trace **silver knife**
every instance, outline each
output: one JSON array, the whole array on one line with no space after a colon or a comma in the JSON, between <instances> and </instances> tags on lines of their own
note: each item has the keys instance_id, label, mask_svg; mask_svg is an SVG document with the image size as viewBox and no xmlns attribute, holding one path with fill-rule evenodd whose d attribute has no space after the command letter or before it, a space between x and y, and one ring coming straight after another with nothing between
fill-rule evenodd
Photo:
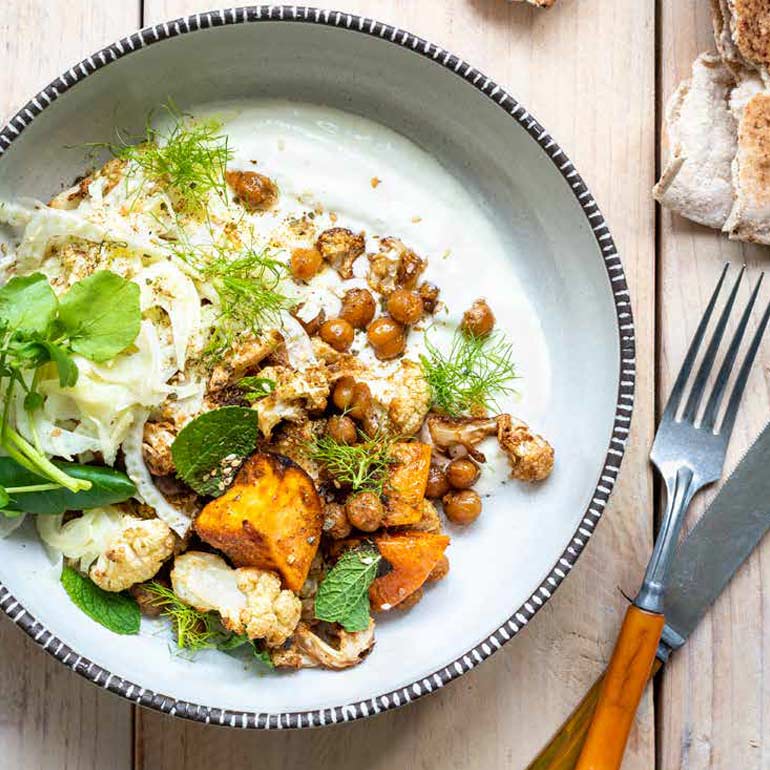
<instances>
[{"instance_id":1,"label":"silver knife","mask_svg":"<svg viewBox=\"0 0 770 770\"><path fill-rule=\"evenodd\" d=\"M665 602L665 624L657 654L659 660L664 664L672 652L680 648L733 576L770 528L770 424L767 424L694 527L679 546L675 555ZM528 766L527 770L566 770L574 768L585 739L598 696L601 682L600 677L549 743Z\"/></svg>"},{"instance_id":2,"label":"silver knife","mask_svg":"<svg viewBox=\"0 0 770 770\"><path fill-rule=\"evenodd\" d=\"M658 651L658 658L665 662L671 652L681 647L709 608L770 527L770 424L767 424L676 552L665 604L666 621Z\"/></svg>"}]
</instances>

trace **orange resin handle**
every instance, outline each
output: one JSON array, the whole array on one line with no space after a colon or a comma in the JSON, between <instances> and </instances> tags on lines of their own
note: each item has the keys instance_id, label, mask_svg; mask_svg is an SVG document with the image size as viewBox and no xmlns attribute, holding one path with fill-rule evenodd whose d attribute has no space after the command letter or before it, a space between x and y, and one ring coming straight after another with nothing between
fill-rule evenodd
<instances>
[{"instance_id":1,"label":"orange resin handle","mask_svg":"<svg viewBox=\"0 0 770 770\"><path fill-rule=\"evenodd\" d=\"M525 770L574 770L580 753L585 742L589 727L598 702L601 689L604 678L604 673L595 682L562 726ZM650 675L654 676L662 666L661 661L656 658Z\"/></svg>"},{"instance_id":2,"label":"orange resin handle","mask_svg":"<svg viewBox=\"0 0 770 770\"><path fill-rule=\"evenodd\" d=\"M628 610L602 685L593 719L576 766L577 770L618 770L621 765L628 736L643 692L650 676L658 645L664 624L664 615L646 612L631 604Z\"/></svg>"}]
</instances>

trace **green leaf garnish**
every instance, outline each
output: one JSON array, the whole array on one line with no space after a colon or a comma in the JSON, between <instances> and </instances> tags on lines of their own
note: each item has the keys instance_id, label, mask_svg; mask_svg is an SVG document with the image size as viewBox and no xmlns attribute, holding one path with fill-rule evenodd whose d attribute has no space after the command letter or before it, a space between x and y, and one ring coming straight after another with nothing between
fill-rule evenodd
<instances>
[{"instance_id":1,"label":"green leaf garnish","mask_svg":"<svg viewBox=\"0 0 770 770\"><path fill-rule=\"evenodd\" d=\"M433 409L453 417L483 413L495 407L498 399L513 392L511 381L516 377L512 354L512 347L502 334L494 332L484 336L469 335L457 330L454 335L449 350L445 353L432 344L426 333L425 342L427 355L421 355L420 359L426 379L431 389Z\"/></svg>"},{"instance_id":2,"label":"green leaf garnish","mask_svg":"<svg viewBox=\"0 0 770 770\"><path fill-rule=\"evenodd\" d=\"M202 414L184 427L173 442L171 450L178 476L201 495L220 496L230 484L241 461L255 450L259 432L256 410L237 406L226 406Z\"/></svg>"},{"instance_id":3,"label":"green leaf garnish","mask_svg":"<svg viewBox=\"0 0 770 770\"><path fill-rule=\"evenodd\" d=\"M124 594L104 591L89 579L70 567L65 567L62 572L61 583L74 604L94 620L115 633L126 635L137 634L139 630L141 617L139 607L133 599Z\"/></svg>"},{"instance_id":4,"label":"green leaf garnish","mask_svg":"<svg viewBox=\"0 0 770 770\"><path fill-rule=\"evenodd\" d=\"M376 549L366 546L346 551L326 576L318 588L315 600L315 617L321 620L340 623L346 631L353 632L365 630L368 626L370 617L369 588L376 577L381 557Z\"/></svg>"},{"instance_id":5,"label":"green leaf garnish","mask_svg":"<svg viewBox=\"0 0 770 770\"><path fill-rule=\"evenodd\" d=\"M248 376L240 379L237 384L239 389L243 391L244 397L246 400L252 403L265 397L274 391L276 386L276 381L269 378L254 376Z\"/></svg>"},{"instance_id":6,"label":"green leaf garnish","mask_svg":"<svg viewBox=\"0 0 770 770\"><path fill-rule=\"evenodd\" d=\"M70 510L81 510L116 504L129 499L136 491L134 484L124 473L107 467L82 465L60 461L54 463L56 467L74 479L90 481L90 489L73 492L59 485L46 484L47 479L26 469L9 457L0 457L0 485L9 493L9 500L0 506L11 511L19 511L41 514L61 514Z\"/></svg>"},{"instance_id":7,"label":"green leaf garnish","mask_svg":"<svg viewBox=\"0 0 770 770\"><path fill-rule=\"evenodd\" d=\"M41 273L35 273L30 275L11 278L0 290L0 316L10 330L31 333L43 333L48 329L56 314L58 302L56 296L51 288L45 275Z\"/></svg>"},{"instance_id":8,"label":"green leaf garnish","mask_svg":"<svg viewBox=\"0 0 770 770\"><path fill-rule=\"evenodd\" d=\"M323 464L334 479L341 484L349 487L353 492L364 491L372 491L381 496L391 465L395 462L391 455L391 450L395 439L381 432L370 437L359 430L359 442L353 445L349 445L338 442L328 435L319 436L308 446L308 453L311 458Z\"/></svg>"},{"instance_id":9,"label":"green leaf garnish","mask_svg":"<svg viewBox=\"0 0 770 770\"><path fill-rule=\"evenodd\" d=\"M64 333L68 337L72 350L95 362L103 362L115 357L133 343L140 330L141 317L139 285L109 271L97 271L83 280L76 282L61 299L58 319Z\"/></svg>"}]
</instances>

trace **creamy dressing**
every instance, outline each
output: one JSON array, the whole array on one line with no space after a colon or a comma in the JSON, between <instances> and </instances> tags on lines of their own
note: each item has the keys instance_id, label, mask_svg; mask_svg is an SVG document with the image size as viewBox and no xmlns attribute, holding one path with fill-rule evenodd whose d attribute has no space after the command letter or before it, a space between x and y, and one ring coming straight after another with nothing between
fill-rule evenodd
<instances>
[{"instance_id":1,"label":"creamy dressing","mask_svg":"<svg viewBox=\"0 0 770 770\"><path fill-rule=\"evenodd\" d=\"M268 239L288 216L301 216L313 208L318 232L332 225L365 232L368 252L377 252L380 237L396 236L429 263L423 277L439 286L443 305L430 330L431 340L440 347L446 346L464 311L476 297L484 297L495 313L498 328L504 330L513 344L518 376L516 393L500 402L500 409L536 422L550 399L550 375L546 345L540 322L517 278L508 252L515 246L504 240L481 206L461 183L431 156L403 136L375 122L331 108L281 101L225 103L191 111L196 117L214 116L222 121L234 156L230 167L263 172L277 183L281 194L277 209L253 218L255 232ZM354 264L354 278L345 282L329 267L299 292L307 305L302 315L311 319L322 307L330 318L339 311L341 295L349 288L364 287L368 261L364 254ZM488 460L476 488L482 494L490 493L507 474L507 462L494 440L482 445ZM406 357L416 360L424 348L424 332L414 328L408 338ZM353 348L365 362L376 362L363 332L357 333ZM310 245L287 236L285 245Z\"/></svg>"}]
</instances>

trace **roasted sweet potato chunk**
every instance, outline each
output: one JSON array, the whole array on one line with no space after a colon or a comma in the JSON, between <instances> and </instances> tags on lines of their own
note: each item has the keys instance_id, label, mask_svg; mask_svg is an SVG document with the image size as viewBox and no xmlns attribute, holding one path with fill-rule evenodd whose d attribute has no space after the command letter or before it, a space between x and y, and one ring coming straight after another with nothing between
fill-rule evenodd
<instances>
[{"instance_id":1,"label":"roasted sweet potato chunk","mask_svg":"<svg viewBox=\"0 0 770 770\"><path fill-rule=\"evenodd\" d=\"M390 454L396 462L391 467L384 490L385 516L383 522L385 526L398 526L418 523L422 519L422 503L426 490L431 458L431 447L425 443L413 442L411 443L395 443Z\"/></svg>"},{"instance_id":2,"label":"roasted sweet potato chunk","mask_svg":"<svg viewBox=\"0 0 770 770\"><path fill-rule=\"evenodd\" d=\"M318 547L323 523L322 504L311 478L289 458L274 453L256 453L248 459L225 494L206 505L195 522L195 529L201 539L225 553L237 567L256 567L279 572L287 588L297 592L303 585Z\"/></svg>"},{"instance_id":3,"label":"roasted sweet potato chunk","mask_svg":"<svg viewBox=\"0 0 770 770\"><path fill-rule=\"evenodd\" d=\"M391 565L391 571L374 580L369 591L372 608L377 611L389 609L397 605L420 588L441 559L450 540L449 536L414 531L385 535L375 538L375 543L381 555Z\"/></svg>"}]
</instances>

